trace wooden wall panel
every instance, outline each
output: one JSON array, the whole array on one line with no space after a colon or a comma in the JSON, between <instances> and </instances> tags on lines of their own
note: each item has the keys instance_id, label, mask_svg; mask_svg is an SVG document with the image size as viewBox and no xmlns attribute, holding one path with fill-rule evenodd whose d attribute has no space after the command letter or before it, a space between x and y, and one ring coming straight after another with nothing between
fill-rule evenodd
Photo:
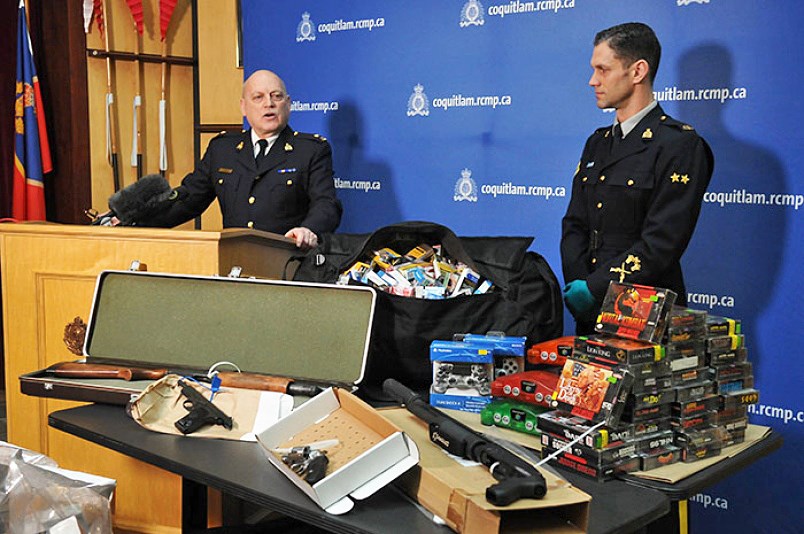
<instances>
[{"instance_id":1,"label":"wooden wall panel","mask_svg":"<svg viewBox=\"0 0 804 534\"><path fill-rule=\"evenodd\" d=\"M165 177L176 186L195 164L193 150L194 114L193 101L193 66L171 64L166 71L165 97L167 104L167 123L168 169ZM106 210L108 197L114 192L113 175L106 153L106 116L107 68L105 59L91 56L87 61L87 79L89 98L89 123L88 128L91 151L92 187L92 206L99 210ZM136 181L136 169L131 166L131 150L133 134L133 99L136 92L138 71L133 61L118 59L111 61L112 92L114 96L114 120L122 188ZM143 111L140 125L144 174L159 173L159 105L162 87L162 63L141 62L139 69ZM106 17L109 28L109 49L116 52L136 53L138 44L132 18L124 0L107 0L108 10ZM166 55L193 59L192 0L179 0L170 24L166 41ZM161 55L162 49L158 13L158 0L144 0L143 5L145 31L141 43L141 51L146 54ZM87 37L87 49L104 50L105 43L94 24Z\"/></svg>"},{"instance_id":2,"label":"wooden wall panel","mask_svg":"<svg viewBox=\"0 0 804 534\"><path fill-rule=\"evenodd\" d=\"M197 0L199 83L200 124L243 124L239 104L243 78L243 69L237 66L237 0Z\"/></svg>"}]
</instances>

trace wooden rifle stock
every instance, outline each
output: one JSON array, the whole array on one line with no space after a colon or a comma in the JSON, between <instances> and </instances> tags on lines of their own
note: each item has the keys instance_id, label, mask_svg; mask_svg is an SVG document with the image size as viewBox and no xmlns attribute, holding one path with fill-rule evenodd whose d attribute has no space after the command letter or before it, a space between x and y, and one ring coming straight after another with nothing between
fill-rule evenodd
<instances>
[{"instance_id":1,"label":"wooden rifle stock","mask_svg":"<svg viewBox=\"0 0 804 534\"><path fill-rule=\"evenodd\" d=\"M128 381L135 380L156 380L163 377L168 373L167 369L150 369L118 366L103 364L92 364L76 362L62 362L53 365L46 369L46 372L58 377L69 378L114 378Z\"/></svg>"},{"instance_id":2,"label":"wooden rifle stock","mask_svg":"<svg viewBox=\"0 0 804 534\"><path fill-rule=\"evenodd\" d=\"M221 381L221 386L225 387L229 387L279 392L283 393L287 392L288 386L293 380L287 378L262 375L250 373L228 372L218 372L217 375Z\"/></svg>"},{"instance_id":3,"label":"wooden rifle stock","mask_svg":"<svg viewBox=\"0 0 804 534\"><path fill-rule=\"evenodd\" d=\"M307 396L312 397L321 391L320 387L311 383L293 380L289 378L264 375L252 373L224 372L218 372L217 375L221 382L221 386L239 388L278 392L293 395Z\"/></svg>"}]
</instances>

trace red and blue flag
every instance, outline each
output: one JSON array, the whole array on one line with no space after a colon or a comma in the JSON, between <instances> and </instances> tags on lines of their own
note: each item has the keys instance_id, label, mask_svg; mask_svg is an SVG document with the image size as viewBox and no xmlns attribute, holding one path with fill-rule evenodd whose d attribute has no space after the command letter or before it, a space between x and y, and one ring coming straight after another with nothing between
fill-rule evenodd
<instances>
[{"instance_id":1,"label":"red and blue flag","mask_svg":"<svg viewBox=\"0 0 804 534\"><path fill-rule=\"evenodd\" d=\"M18 37L16 77L15 118L15 151L12 196L12 217L18 220L46 220L43 174L53 171L46 129L42 99L33 59L33 53L25 13L24 1L20 0L18 22Z\"/></svg>"}]
</instances>

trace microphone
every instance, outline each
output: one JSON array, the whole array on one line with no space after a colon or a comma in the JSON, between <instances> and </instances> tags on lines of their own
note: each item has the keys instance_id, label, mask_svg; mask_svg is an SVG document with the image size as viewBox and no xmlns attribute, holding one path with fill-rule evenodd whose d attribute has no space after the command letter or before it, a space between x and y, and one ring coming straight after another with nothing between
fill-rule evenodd
<instances>
[{"instance_id":1,"label":"microphone","mask_svg":"<svg viewBox=\"0 0 804 534\"><path fill-rule=\"evenodd\" d=\"M109 207L113 215L119 219L121 225L130 226L142 223L147 224L147 219L159 210L164 202L168 200L173 191L168 181L159 174L150 174L143 177L137 181L115 193L109 199Z\"/></svg>"}]
</instances>

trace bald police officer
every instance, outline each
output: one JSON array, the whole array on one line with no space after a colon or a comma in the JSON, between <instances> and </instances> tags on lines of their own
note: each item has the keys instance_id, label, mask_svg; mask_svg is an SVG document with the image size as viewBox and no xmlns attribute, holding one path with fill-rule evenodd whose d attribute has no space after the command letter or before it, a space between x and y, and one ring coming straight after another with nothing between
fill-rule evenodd
<instances>
[{"instance_id":1,"label":"bald police officer","mask_svg":"<svg viewBox=\"0 0 804 534\"><path fill-rule=\"evenodd\" d=\"M615 108L615 124L596 130L587 140L573 181L571 198L562 223L561 255L565 286L563 299L576 320L577 334L590 333L610 280L669 288L678 293L678 303L686 304L686 293L680 263L680 259L693 233L701 207L702 199L713 172L714 159L708 144L691 127L668 116L654 99L652 86L659 64L661 48L652 28L640 23L626 23L601 31L595 37L591 64L593 72L588 84L594 89L598 108Z\"/></svg>"},{"instance_id":2,"label":"bald police officer","mask_svg":"<svg viewBox=\"0 0 804 534\"><path fill-rule=\"evenodd\" d=\"M172 227L200 215L216 197L222 211L224 227L244 227L279 233L293 239L300 248L306 249L316 246L320 234L334 231L340 223L342 209L334 188L331 147L324 137L296 132L289 126L290 100L283 81L273 72L259 69L245 81L240 102L241 110L252 129L241 133L223 133L211 141L204 156L194 171L187 175L171 196L167 208L156 213L140 225Z\"/></svg>"}]
</instances>

